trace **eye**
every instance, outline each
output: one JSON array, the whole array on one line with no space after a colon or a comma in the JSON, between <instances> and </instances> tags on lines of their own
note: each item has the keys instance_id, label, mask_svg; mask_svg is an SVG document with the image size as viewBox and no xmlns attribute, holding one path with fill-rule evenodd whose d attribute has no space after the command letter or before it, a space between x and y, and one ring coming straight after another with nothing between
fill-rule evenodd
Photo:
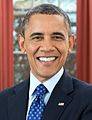
<instances>
[{"instance_id":1,"label":"eye","mask_svg":"<svg viewBox=\"0 0 92 120\"><path fill-rule=\"evenodd\" d=\"M41 36L35 36L31 37L31 40L35 41L39 41L43 39L43 37Z\"/></svg>"},{"instance_id":2,"label":"eye","mask_svg":"<svg viewBox=\"0 0 92 120\"><path fill-rule=\"evenodd\" d=\"M64 37L59 35L56 35L51 37L53 38L51 39L59 41L65 40L65 38Z\"/></svg>"}]
</instances>

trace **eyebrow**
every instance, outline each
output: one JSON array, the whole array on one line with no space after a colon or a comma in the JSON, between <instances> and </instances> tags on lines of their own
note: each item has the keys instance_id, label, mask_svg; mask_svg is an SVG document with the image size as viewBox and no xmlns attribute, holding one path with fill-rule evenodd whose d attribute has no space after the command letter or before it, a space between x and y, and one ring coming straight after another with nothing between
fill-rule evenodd
<instances>
[{"instance_id":1,"label":"eyebrow","mask_svg":"<svg viewBox=\"0 0 92 120\"><path fill-rule=\"evenodd\" d=\"M33 33L29 36L32 37L38 35L45 35L42 33L36 32L34 33Z\"/></svg>"},{"instance_id":2,"label":"eyebrow","mask_svg":"<svg viewBox=\"0 0 92 120\"><path fill-rule=\"evenodd\" d=\"M59 35L63 37L65 37L63 33L59 32L54 32L50 35Z\"/></svg>"},{"instance_id":3,"label":"eyebrow","mask_svg":"<svg viewBox=\"0 0 92 120\"><path fill-rule=\"evenodd\" d=\"M44 34L45 33L35 32L31 34L30 37L37 36L38 35L43 36ZM54 32L50 35L59 35L65 38L64 34L60 32Z\"/></svg>"}]
</instances>

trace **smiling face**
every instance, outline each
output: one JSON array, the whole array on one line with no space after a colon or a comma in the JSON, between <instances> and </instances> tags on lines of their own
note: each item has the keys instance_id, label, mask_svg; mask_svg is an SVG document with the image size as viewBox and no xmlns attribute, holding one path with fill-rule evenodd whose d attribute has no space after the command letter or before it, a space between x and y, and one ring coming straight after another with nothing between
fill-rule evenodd
<instances>
[{"instance_id":1,"label":"smiling face","mask_svg":"<svg viewBox=\"0 0 92 120\"><path fill-rule=\"evenodd\" d=\"M67 56L70 50L72 49L73 45L73 37L68 37L68 28L65 23L63 17L58 15L52 15L40 14L36 14L32 16L31 17L28 24L25 27L25 40L20 34L19 39L19 44L22 51L26 51L28 58L30 66L32 72L38 80L42 81L46 80L51 77L58 72L65 63Z\"/></svg>"}]
</instances>

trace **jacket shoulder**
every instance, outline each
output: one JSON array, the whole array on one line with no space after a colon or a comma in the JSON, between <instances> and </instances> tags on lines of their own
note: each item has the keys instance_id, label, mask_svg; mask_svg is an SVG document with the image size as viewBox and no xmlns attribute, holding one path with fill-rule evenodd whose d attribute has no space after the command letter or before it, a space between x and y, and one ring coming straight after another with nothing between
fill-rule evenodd
<instances>
[{"instance_id":1,"label":"jacket shoulder","mask_svg":"<svg viewBox=\"0 0 92 120\"><path fill-rule=\"evenodd\" d=\"M90 101L92 104L92 84L87 83L81 80L75 78L71 78L73 79L73 85L75 90L74 90L77 95L79 95L80 99L84 99L84 101Z\"/></svg>"},{"instance_id":2,"label":"jacket shoulder","mask_svg":"<svg viewBox=\"0 0 92 120\"><path fill-rule=\"evenodd\" d=\"M21 91L22 88L28 84L28 80L24 80L24 81L10 88L8 88L0 92L0 103L1 101L4 102L1 100L5 100L5 102L8 98L8 97L13 95L20 91Z\"/></svg>"}]
</instances>

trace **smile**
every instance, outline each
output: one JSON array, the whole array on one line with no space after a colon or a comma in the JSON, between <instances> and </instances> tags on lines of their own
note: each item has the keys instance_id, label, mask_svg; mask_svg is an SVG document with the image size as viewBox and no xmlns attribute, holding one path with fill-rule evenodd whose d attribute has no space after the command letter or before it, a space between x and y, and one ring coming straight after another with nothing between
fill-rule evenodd
<instances>
[{"instance_id":1,"label":"smile","mask_svg":"<svg viewBox=\"0 0 92 120\"><path fill-rule=\"evenodd\" d=\"M47 62L54 61L59 57L51 56L49 57L37 57L38 60L42 62Z\"/></svg>"}]
</instances>

